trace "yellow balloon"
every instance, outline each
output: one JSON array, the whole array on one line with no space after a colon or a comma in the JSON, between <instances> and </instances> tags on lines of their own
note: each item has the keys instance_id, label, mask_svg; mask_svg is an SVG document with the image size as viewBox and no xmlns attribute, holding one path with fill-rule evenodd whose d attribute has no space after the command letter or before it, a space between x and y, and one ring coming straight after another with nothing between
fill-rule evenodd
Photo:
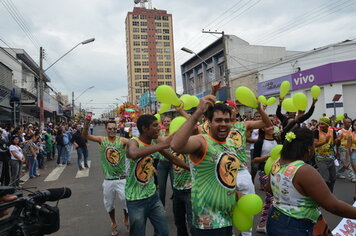
<instances>
[{"instance_id":1,"label":"yellow balloon","mask_svg":"<svg viewBox=\"0 0 356 236\"><path fill-rule=\"evenodd\" d=\"M270 153L270 158L274 159L274 160L280 157L281 152L283 147L283 145L278 145L273 148L272 149Z\"/></svg>"},{"instance_id":2,"label":"yellow balloon","mask_svg":"<svg viewBox=\"0 0 356 236\"><path fill-rule=\"evenodd\" d=\"M199 105L200 103L200 102L199 98L195 96L191 96L192 98L193 103L192 101L193 105L193 107L195 107Z\"/></svg>"},{"instance_id":3,"label":"yellow balloon","mask_svg":"<svg viewBox=\"0 0 356 236\"><path fill-rule=\"evenodd\" d=\"M181 96L180 99L184 104L183 109L186 110L190 110L193 106L193 101L194 103L192 96L188 95L189 94L185 94Z\"/></svg>"},{"instance_id":4,"label":"yellow balloon","mask_svg":"<svg viewBox=\"0 0 356 236\"><path fill-rule=\"evenodd\" d=\"M257 108L258 106L257 100L254 93L248 88L244 86L241 86L235 89L235 95L238 101L242 104L253 108Z\"/></svg>"},{"instance_id":5,"label":"yellow balloon","mask_svg":"<svg viewBox=\"0 0 356 236\"><path fill-rule=\"evenodd\" d=\"M319 86L315 85L313 86L312 86L311 90L311 94L313 98L313 99L317 99L320 95L321 91Z\"/></svg>"},{"instance_id":6,"label":"yellow balloon","mask_svg":"<svg viewBox=\"0 0 356 236\"><path fill-rule=\"evenodd\" d=\"M255 215L262 211L263 206L263 202L261 198L256 194L246 194L239 199L237 205L238 210L240 210L244 213L250 215Z\"/></svg>"},{"instance_id":7,"label":"yellow balloon","mask_svg":"<svg viewBox=\"0 0 356 236\"><path fill-rule=\"evenodd\" d=\"M158 101L162 103L171 104L175 106L179 106L181 103L172 87L167 85L161 85L157 87L156 92L156 97Z\"/></svg>"},{"instance_id":8,"label":"yellow balloon","mask_svg":"<svg viewBox=\"0 0 356 236\"><path fill-rule=\"evenodd\" d=\"M267 100L265 96L262 95L258 97L258 99L260 102L261 103L264 105L267 105Z\"/></svg>"},{"instance_id":9,"label":"yellow balloon","mask_svg":"<svg viewBox=\"0 0 356 236\"><path fill-rule=\"evenodd\" d=\"M216 101L215 104L220 103L222 103L222 101Z\"/></svg>"},{"instance_id":10,"label":"yellow balloon","mask_svg":"<svg viewBox=\"0 0 356 236\"><path fill-rule=\"evenodd\" d=\"M161 121L160 113L159 115L158 113L154 115L156 118L158 122L162 122Z\"/></svg>"},{"instance_id":11,"label":"yellow balloon","mask_svg":"<svg viewBox=\"0 0 356 236\"><path fill-rule=\"evenodd\" d=\"M344 116L346 115L342 114L337 116L335 121L337 122L342 120L346 117Z\"/></svg>"},{"instance_id":12,"label":"yellow balloon","mask_svg":"<svg viewBox=\"0 0 356 236\"><path fill-rule=\"evenodd\" d=\"M237 205L236 205L233 210L232 221L234 226L241 232L246 232L250 230L252 228L253 224L253 216L251 215L246 214L240 210L238 209Z\"/></svg>"},{"instance_id":13,"label":"yellow balloon","mask_svg":"<svg viewBox=\"0 0 356 236\"><path fill-rule=\"evenodd\" d=\"M162 103L160 106L160 108L158 113L161 114L165 113L166 112L171 108L171 104Z\"/></svg>"},{"instance_id":14,"label":"yellow balloon","mask_svg":"<svg viewBox=\"0 0 356 236\"><path fill-rule=\"evenodd\" d=\"M265 174L268 175L270 174L272 167L273 163L274 165L275 159L272 158L268 158L265 164L264 169Z\"/></svg>"},{"instance_id":15,"label":"yellow balloon","mask_svg":"<svg viewBox=\"0 0 356 236\"><path fill-rule=\"evenodd\" d=\"M267 105L272 105L278 100L274 97L270 97L267 101Z\"/></svg>"},{"instance_id":16,"label":"yellow balloon","mask_svg":"<svg viewBox=\"0 0 356 236\"><path fill-rule=\"evenodd\" d=\"M291 85L290 82L287 81L283 81L280 86L280 98L283 98L289 93Z\"/></svg>"},{"instance_id":17,"label":"yellow balloon","mask_svg":"<svg viewBox=\"0 0 356 236\"><path fill-rule=\"evenodd\" d=\"M303 93L297 93L293 95L293 103L296 108L301 111L305 111L307 106L308 101L307 96Z\"/></svg>"},{"instance_id":18,"label":"yellow balloon","mask_svg":"<svg viewBox=\"0 0 356 236\"><path fill-rule=\"evenodd\" d=\"M284 99L282 103L282 107L288 112L296 112L299 110L294 106L292 98L286 98L288 99Z\"/></svg>"},{"instance_id":19,"label":"yellow balloon","mask_svg":"<svg viewBox=\"0 0 356 236\"><path fill-rule=\"evenodd\" d=\"M179 129L187 120L185 117L179 116L175 118L171 121L169 128L169 131L170 135L171 135Z\"/></svg>"}]
</instances>

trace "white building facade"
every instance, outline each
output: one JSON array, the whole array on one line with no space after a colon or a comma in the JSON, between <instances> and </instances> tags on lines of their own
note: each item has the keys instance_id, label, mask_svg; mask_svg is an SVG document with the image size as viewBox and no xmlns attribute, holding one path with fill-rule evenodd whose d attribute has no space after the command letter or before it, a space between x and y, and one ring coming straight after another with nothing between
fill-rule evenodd
<instances>
[{"instance_id":1,"label":"white building facade","mask_svg":"<svg viewBox=\"0 0 356 236\"><path fill-rule=\"evenodd\" d=\"M345 40L346 41L311 50L311 51L295 55L259 71L258 78L258 95L264 95L267 97L274 96L279 97L279 85L285 80L291 82L291 91L287 98L298 92L306 93L308 99L309 106L312 100L310 89L313 85L318 85L321 89L321 93L319 98L313 115L310 119L318 119L325 113L327 116L338 115L345 113L350 117L356 119L356 106L354 102L356 95L356 41ZM277 104L267 108L267 113L275 114ZM334 103L333 100L334 96L339 94L342 95L340 99Z\"/></svg>"}]
</instances>

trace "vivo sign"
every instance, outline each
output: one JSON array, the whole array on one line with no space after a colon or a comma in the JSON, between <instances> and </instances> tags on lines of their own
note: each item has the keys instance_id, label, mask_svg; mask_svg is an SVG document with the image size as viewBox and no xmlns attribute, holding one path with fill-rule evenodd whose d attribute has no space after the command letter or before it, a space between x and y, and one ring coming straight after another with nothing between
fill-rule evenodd
<instances>
[{"instance_id":1,"label":"vivo sign","mask_svg":"<svg viewBox=\"0 0 356 236\"><path fill-rule=\"evenodd\" d=\"M296 85L300 85L304 84L313 83L315 80L315 76L312 74L303 76L300 72L299 77L293 79L294 84Z\"/></svg>"},{"instance_id":2,"label":"vivo sign","mask_svg":"<svg viewBox=\"0 0 356 236\"><path fill-rule=\"evenodd\" d=\"M259 95L270 95L279 93L279 87L277 87L282 81L286 80L291 83L291 90L296 90L300 89L309 88L314 85L322 85L337 82L356 80L356 60L351 60L353 61L348 61L332 63L313 68L288 75L267 81L258 83L258 91Z\"/></svg>"}]
</instances>

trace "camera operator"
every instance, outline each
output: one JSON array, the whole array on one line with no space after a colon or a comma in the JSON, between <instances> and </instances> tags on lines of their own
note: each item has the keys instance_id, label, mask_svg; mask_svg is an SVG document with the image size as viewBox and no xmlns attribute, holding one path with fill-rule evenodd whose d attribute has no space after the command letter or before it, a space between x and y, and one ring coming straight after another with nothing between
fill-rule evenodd
<instances>
[{"instance_id":1,"label":"camera operator","mask_svg":"<svg viewBox=\"0 0 356 236\"><path fill-rule=\"evenodd\" d=\"M0 197L0 204L5 202L9 202L13 201L17 199L17 196L13 195L5 195L7 196ZM4 216L9 214L11 212L8 209L7 210L1 211L0 214L0 218L2 218Z\"/></svg>"}]
</instances>

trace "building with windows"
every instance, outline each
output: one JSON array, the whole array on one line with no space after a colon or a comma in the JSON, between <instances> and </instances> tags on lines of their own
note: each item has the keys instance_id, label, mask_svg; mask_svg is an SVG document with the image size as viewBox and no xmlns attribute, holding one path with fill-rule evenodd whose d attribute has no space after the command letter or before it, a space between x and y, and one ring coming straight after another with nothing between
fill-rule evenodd
<instances>
[{"instance_id":1,"label":"building with windows","mask_svg":"<svg viewBox=\"0 0 356 236\"><path fill-rule=\"evenodd\" d=\"M214 81L222 81L228 86L217 93L217 99L223 101L228 99L235 100L235 96L234 92L236 88L243 85L252 89L252 91L257 92L258 72L261 67L274 63L279 62L282 58L294 55L300 52L292 51L288 51L283 47L273 46L251 45L246 41L234 35L224 35L206 47L181 65L182 78L184 93L201 97L211 93L211 83ZM241 107L240 113L251 113L252 111L247 107Z\"/></svg>"},{"instance_id":2,"label":"building with windows","mask_svg":"<svg viewBox=\"0 0 356 236\"><path fill-rule=\"evenodd\" d=\"M294 51L288 51L283 47L255 45L251 45L246 41L234 35L224 35L199 52L181 65L182 76L184 91L186 93L200 97L210 93L211 83L215 80L223 80L229 87L220 93L218 99L223 100L230 99L234 99L234 91L236 87L243 85L249 87L256 92L257 80L256 74L261 65L266 65L277 61L281 58L298 53Z\"/></svg>"},{"instance_id":3,"label":"building with windows","mask_svg":"<svg viewBox=\"0 0 356 236\"><path fill-rule=\"evenodd\" d=\"M134 7L133 11L128 13L126 19L126 38L127 60L128 92L128 101L134 104L138 104L140 95L149 90L153 93L157 86L165 84L176 88L175 76L174 55L173 36L172 15L163 10L152 9L146 8L144 3L141 3L140 7Z\"/></svg>"}]
</instances>

